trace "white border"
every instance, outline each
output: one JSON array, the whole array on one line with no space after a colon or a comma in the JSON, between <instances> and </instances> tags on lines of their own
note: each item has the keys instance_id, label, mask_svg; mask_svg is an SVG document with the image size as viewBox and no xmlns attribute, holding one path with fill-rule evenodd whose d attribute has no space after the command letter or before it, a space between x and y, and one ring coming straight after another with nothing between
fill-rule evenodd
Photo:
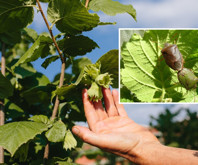
<instances>
[{"instance_id":1,"label":"white border","mask_svg":"<svg viewBox=\"0 0 198 165\"><path fill-rule=\"evenodd\" d=\"M120 37L120 31L123 30L198 30L198 28L119 28L118 31L118 43L119 49L118 47L119 51L119 61L118 68L119 66L118 72L119 70L118 74L119 72L118 82L119 82L118 86L119 90L119 104L141 104L139 105L144 104L198 104L198 102L192 103L194 102L187 103L183 102L185 103L172 102L168 103L167 101L167 103L159 102L151 102L145 103L147 102L143 103L145 102L131 102L133 103L125 102L120 102L120 62L121 52Z\"/></svg>"}]
</instances>

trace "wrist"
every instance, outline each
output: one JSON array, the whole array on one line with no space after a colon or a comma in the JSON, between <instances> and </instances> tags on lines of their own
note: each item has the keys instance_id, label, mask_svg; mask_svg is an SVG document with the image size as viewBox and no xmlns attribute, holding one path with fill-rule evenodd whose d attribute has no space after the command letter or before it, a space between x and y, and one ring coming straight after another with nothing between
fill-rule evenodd
<instances>
[{"instance_id":1,"label":"wrist","mask_svg":"<svg viewBox=\"0 0 198 165\"><path fill-rule=\"evenodd\" d=\"M137 164L142 164L147 165L145 164L151 165L149 164L155 165L156 159L155 161L156 157L160 151L164 150L164 147L166 146L162 145L159 141L153 142L147 142L143 144L139 144L134 148L132 153L130 157L130 161L131 161Z\"/></svg>"},{"instance_id":2,"label":"wrist","mask_svg":"<svg viewBox=\"0 0 198 165\"><path fill-rule=\"evenodd\" d=\"M198 158L196 155L197 151L193 150L189 150L180 148L170 147L163 145L158 142L153 142L147 144L141 145L142 147L134 153L133 154L130 158L131 161L137 164L146 165L165 165L169 164L180 165L187 165L185 164L197 165L198 159Z\"/></svg>"}]
</instances>

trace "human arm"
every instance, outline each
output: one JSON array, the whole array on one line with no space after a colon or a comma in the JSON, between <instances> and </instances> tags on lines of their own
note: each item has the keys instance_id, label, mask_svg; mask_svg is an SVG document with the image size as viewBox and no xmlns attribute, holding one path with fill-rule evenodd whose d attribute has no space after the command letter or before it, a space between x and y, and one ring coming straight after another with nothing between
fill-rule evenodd
<instances>
[{"instance_id":1,"label":"human arm","mask_svg":"<svg viewBox=\"0 0 198 165\"><path fill-rule=\"evenodd\" d=\"M118 92L114 89L111 95L111 91L109 89L103 89L104 100L105 104L105 110L103 107L101 101L97 102L90 102L87 94L87 90L83 90L83 101L85 113L89 127L89 128L84 127L80 126L74 126L72 130L75 135L79 136L83 140L88 143L110 152L126 158L133 162L137 164L150 164L155 165L172 164L176 165L189 164L197 164L198 158L196 155L196 151L175 148L171 147L167 147L163 145L158 141L156 137L145 128L137 124L132 120L128 117L123 105L119 104L118 99Z\"/></svg>"}]
</instances>

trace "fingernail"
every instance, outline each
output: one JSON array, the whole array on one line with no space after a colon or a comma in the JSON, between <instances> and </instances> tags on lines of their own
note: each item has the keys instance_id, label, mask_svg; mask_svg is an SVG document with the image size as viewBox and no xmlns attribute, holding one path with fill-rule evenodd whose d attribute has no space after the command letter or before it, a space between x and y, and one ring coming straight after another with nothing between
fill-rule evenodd
<instances>
[{"instance_id":1,"label":"fingernail","mask_svg":"<svg viewBox=\"0 0 198 165\"><path fill-rule=\"evenodd\" d=\"M78 128L74 127L72 130L73 133L77 135L78 135L80 131L79 130Z\"/></svg>"}]
</instances>

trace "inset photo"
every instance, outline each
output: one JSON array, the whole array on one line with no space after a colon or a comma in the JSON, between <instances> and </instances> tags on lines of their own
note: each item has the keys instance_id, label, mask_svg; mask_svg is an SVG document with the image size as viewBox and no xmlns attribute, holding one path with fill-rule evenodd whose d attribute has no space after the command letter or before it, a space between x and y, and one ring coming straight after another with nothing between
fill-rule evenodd
<instances>
[{"instance_id":1,"label":"inset photo","mask_svg":"<svg viewBox=\"0 0 198 165\"><path fill-rule=\"evenodd\" d=\"M197 85L198 81L198 29L127 29L119 29L120 61L120 80L119 78L120 86L120 102L123 103L198 103L198 89Z\"/></svg>"}]
</instances>

